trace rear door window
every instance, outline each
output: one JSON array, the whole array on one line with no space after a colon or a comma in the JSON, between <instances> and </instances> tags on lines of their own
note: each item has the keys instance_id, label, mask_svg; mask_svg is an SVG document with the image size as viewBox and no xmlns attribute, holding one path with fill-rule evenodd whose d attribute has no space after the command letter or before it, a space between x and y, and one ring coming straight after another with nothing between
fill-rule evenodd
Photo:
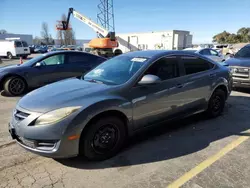
<instances>
[{"instance_id":1,"label":"rear door window","mask_svg":"<svg viewBox=\"0 0 250 188\"><path fill-rule=\"evenodd\" d=\"M183 56L182 58L181 56L181 61L184 67L186 74L187 75L193 74L209 70L212 68L213 68L214 64L211 63L203 59L195 57Z\"/></svg>"}]
</instances>

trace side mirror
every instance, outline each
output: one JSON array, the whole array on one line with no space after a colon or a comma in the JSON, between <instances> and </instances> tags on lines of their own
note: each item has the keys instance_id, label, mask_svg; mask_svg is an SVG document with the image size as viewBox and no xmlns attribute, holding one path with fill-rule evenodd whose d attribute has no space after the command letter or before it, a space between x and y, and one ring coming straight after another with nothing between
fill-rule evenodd
<instances>
[{"instance_id":1,"label":"side mirror","mask_svg":"<svg viewBox=\"0 0 250 188\"><path fill-rule=\"evenodd\" d=\"M42 65L42 63L41 62L37 62L35 65L35 67L41 67Z\"/></svg>"},{"instance_id":2,"label":"side mirror","mask_svg":"<svg viewBox=\"0 0 250 188\"><path fill-rule=\"evenodd\" d=\"M139 80L138 85L150 85L159 83L161 80L158 76L153 75L149 74L145 75L144 75L140 81Z\"/></svg>"}]
</instances>

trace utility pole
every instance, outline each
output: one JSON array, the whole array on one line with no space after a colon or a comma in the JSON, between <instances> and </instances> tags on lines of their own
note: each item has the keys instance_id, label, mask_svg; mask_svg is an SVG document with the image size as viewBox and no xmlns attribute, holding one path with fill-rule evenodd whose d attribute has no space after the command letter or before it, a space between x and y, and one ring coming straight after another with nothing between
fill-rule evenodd
<instances>
[{"instance_id":1,"label":"utility pole","mask_svg":"<svg viewBox=\"0 0 250 188\"><path fill-rule=\"evenodd\" d=\"M115 31L114 14L113 0L98 0L101 2L98 5L97 22L102 26L109 31L113 32Z\"/></svg>"}]
</instances>

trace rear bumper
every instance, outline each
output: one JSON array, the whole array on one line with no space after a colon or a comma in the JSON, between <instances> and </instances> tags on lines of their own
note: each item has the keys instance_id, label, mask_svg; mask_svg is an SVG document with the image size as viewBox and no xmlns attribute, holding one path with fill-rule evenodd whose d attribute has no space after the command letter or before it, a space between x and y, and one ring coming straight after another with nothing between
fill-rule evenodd
<instances>
[{"instance_id":1,"label":"rear bumper","mask_svg":"<svg viewBox=\"0 0 250 188\"><path fill-rule=\"evenodd\" d=\"M31 53L25 53L21 54L16 54L16 57L25 56L31 55Z\"/></svg>"}]
</instances>

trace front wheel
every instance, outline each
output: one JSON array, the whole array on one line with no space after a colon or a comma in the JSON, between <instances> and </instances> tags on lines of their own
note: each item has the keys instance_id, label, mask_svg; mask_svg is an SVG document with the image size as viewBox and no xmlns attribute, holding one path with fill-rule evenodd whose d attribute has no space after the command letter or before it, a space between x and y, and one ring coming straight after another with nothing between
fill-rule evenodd
<instances>
[{"instance_id":1,"label":"front wheel","mask_svg":"<svg viewBox=\"0 0 250 188\"><path fill-rule=\"evenodd\" d=\"M213 118L217 117L223 112L225 104L226 99L226 95L224 91L220 89L216 89L212 95L209 101L208 108L206 112L209 117Z\"/></svg>"},{"instance_id":2,"label":"front wheel","mask_svg":"<svg viewBox=\"0 0 250 188\"><path fill-rule=\"evenodd\" d=\"M9 77L9 79L8 77L4 83L4 90L7 94L8 95L14 96L18 96L24 93L26 89L26 84L24 80L22 78L18 77Z\"/></svg>"},{"instance_id":3,"label":"front wheel","mask_svg":"<svg viewBox=\"0 0 250 188\"><path fill-rule=\"evenodd\" d=\"M124 143L126 139L126 131L124 123L119 118L115 117L104 117L92 123L85 132L82 133L80 144L80 154L84 155L87 159L92 160L104 160L109 158L113 156L120 150Z\"/></svg>"}]
</instances>

